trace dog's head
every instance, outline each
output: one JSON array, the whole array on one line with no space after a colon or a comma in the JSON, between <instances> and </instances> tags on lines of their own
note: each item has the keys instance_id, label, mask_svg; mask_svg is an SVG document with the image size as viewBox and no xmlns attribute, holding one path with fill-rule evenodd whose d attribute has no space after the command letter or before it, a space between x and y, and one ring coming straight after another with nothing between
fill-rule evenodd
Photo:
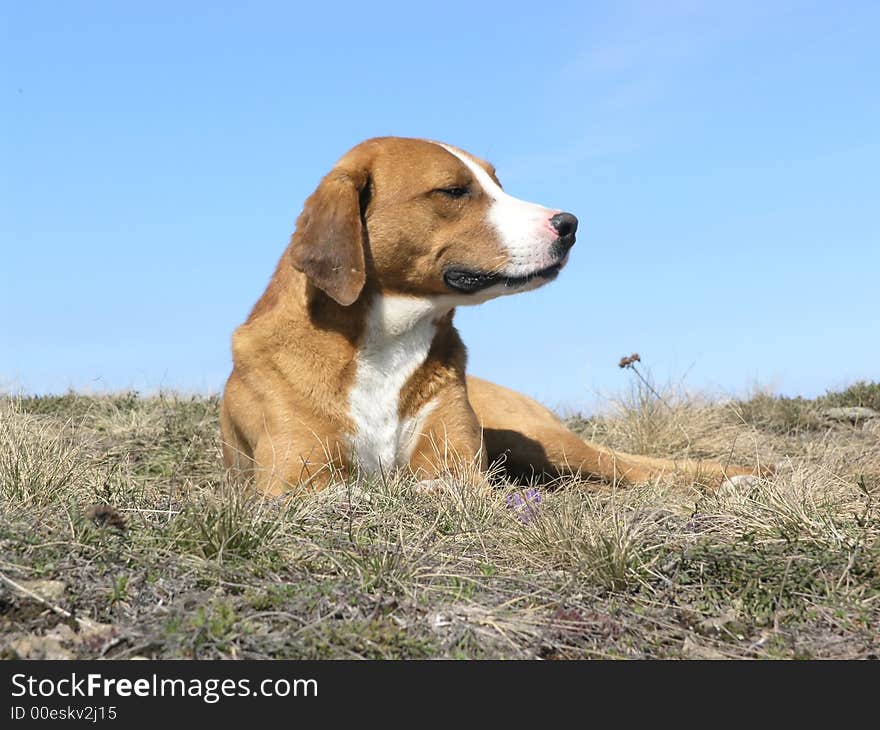
<instances>
[{"instance_id":1,"label":"dog's head","mask_svg":"<svg viewBox=\"0 0 880 730\"><path fill-rule=\"evenodd\" d=\"M291 263L317 287L345 307L356 301L369 278L380 292L424 297L447 296L456 304L477 303L496 296L533 289L553 279L566 262L569 249L574 244L577 220L573 215L513 198L503 191L491 165L455 147L423 140L400 138L377 138L359 144L342 158L306 202L290 245Z\"/></svg>"}]
</instances>

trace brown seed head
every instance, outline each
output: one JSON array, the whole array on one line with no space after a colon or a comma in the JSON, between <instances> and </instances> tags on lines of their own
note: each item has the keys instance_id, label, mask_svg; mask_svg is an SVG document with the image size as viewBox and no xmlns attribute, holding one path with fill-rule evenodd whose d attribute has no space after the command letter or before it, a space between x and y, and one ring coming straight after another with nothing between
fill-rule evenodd
<instances>
[{"instance_id":1,"label":"brown seed head","mask_svg":"<svg viewBox=\"0 0 880 730\"><path fill-rule=\"evenodd\" d=\"M94 504L86 512L86 517L100 527L111 527L121 531L125 530L126 526L124 518L116 509L109 505L103 504Z\"/></svg>"}]
</instances>

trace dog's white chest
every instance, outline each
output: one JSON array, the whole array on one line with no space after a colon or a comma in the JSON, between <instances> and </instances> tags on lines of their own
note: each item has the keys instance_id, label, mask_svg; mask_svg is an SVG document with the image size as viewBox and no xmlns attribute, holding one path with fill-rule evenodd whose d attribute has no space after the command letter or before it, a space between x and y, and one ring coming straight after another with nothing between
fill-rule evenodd
<instances>
[{"instance_id":1,"label":"dog's white chest","mask_svg":"<svg viewBox=\"0 0 880 730\"><path fill-rule=\"evenodd\" d=\"M431 300L397 296L380 296L373 302L367 317L365 334L356 358L355 382L350 393L349 404L353 430L350 444L355 465L368 474L407 465L421 431L424 420L436 404L430 402L413 417L401 419L399 414L401 390L412 375L425 361L436 331L436 306Z\"/></svg>"}]
</instances>

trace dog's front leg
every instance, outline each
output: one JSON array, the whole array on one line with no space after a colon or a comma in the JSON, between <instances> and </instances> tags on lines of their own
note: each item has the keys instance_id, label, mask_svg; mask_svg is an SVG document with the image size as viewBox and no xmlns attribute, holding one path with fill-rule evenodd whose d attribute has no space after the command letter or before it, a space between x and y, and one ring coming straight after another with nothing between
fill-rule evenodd
<instances>
[{"instance_id":1,"label":"dog's front leg","mask_svg":"<svg viewBox=\"0 0 880 730\"><path fill-rule=\"evenodd\" d=\"M309 435L282 432L274 435L264 434L257 443L254 452L253 478L255 490L265 496L278 496L292 491L299 492L319 491L336 481L344 481L347 470L340 456L339 446L331 447L328 441Z\"/></svg>"},{"instance_id":2,"label":"dog's front leg","mask_svg":"<svg viewBox=\"0 0 880 730\"><path fill-rule=\"evenodd\" d=\"M458 484L482 488L487 487L486 471L488 462L482 446L479 425L463 391L452 390L438 396L427 415L422 419L414 438L414 446L409 462L409 468L413 475L430 491L445 483Z\"/></svg>"}]
</instances>

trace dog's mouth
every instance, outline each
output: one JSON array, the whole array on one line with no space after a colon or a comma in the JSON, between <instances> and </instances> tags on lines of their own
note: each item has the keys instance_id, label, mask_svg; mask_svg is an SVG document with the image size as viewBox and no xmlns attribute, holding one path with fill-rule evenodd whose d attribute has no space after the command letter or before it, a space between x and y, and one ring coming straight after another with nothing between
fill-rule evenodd
<instances>
[{"instance_id":1,"label":"dog's mouth","mask_svg":"<svg viewBox=\"0 0 880 730\"><path fill-rule=\"evenodd\" d=\"M564 259L550 266L522 276L512 277L494 273L487 273L464 269L452 268L446 270L443 275L445 283L451 288L464 293L475 293L496 285L502 285L507 288L513 289L522 287L539 279L549 281L556 278L564 263Z\"/></svg>"}]
</instances>

